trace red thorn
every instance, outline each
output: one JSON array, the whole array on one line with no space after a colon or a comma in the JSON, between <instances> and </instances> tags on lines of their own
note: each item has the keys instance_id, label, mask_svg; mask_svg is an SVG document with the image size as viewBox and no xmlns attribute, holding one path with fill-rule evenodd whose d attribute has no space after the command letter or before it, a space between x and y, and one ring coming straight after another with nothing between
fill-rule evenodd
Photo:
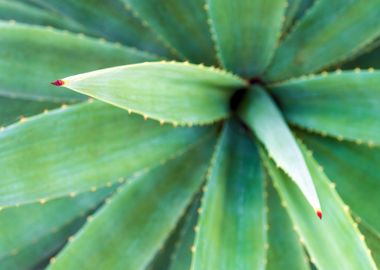
<instances>
[{"instance_id":1,"label":"red thorn","mask_svg":"<svg viewBox=\"0 0 380 270\"><path fill-rule=\"evenodd\" d=\"M322 211L318 210L317 209L316 213L320 220L321 218L322 220Z\"/></svg>"},{"instance_id":2,"label":"red thorn","mask_svg":"<svg viewBox=\"0 0 380 270\"><path fill-rule=\"evenodd\" d=\"M57 80L53 82L50 84L57 86L63 86L64 85L64 81L62 80Z\"/></svg>"}]
</instances>

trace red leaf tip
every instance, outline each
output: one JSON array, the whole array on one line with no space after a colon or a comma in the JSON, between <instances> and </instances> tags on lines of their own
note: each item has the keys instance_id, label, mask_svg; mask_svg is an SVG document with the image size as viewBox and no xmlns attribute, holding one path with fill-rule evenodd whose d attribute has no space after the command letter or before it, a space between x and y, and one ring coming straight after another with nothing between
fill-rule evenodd
<instances>
[{"instance_id":1,"label":"red leaf tip","mask_svg":"<svg viewBox=\"0 0 380 270\"><path fill-rule=\"evenodd\" d=\"M322 220L322 211L318 210L317 209L316 213L320 220L321 218Z\"/></svg>"},{"instance_id":2,"label":"red leaf tip","mask_svg":"<svg viewBox=\"0 0 380 270\"><path fill-rule=\"evenodd\" d=\"M63 86L64 85L64 81L62 80L57 80L53 82L50 84L57 86Z\"/></svg>"}]
</instances>

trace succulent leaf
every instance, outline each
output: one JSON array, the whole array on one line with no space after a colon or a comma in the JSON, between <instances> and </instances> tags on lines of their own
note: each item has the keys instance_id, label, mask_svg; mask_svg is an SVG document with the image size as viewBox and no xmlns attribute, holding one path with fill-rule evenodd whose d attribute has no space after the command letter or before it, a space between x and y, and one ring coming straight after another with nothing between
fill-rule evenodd
<instances>
[{"instance_id":1,"label":"succulent leaf","mask_svg":"<svg viewBox=\"0 0 380 270\"><path fill-rule=\"evenodd\" d=\"M237 0L233 1L225 0L208 0L208 9L211 21L211 25L215 37L220 60L225 68L246 78L251 78L260 75L268 65L273 55L280 33L284 14L286 6L286 0L274 0L270 1L262 0Z\"/></svg>"},{"instance_id":2,"label":"succulent leaf","mask_svg":"<svg viewBox=\"0 0 380 270\"><path fill-rule=\"evenodd\" d=\"M264 193L264 177L256 147L243 129L233 122L229 122L225 126L212 160L208 174L208 181L201 207L201 212L198 224L199 231L196 236L192 265L191 270L234 269L238 270L249 269L264 269L267 239L266 234L266 217Z\"/></svg>"},{"instance_id":3,"label":"succulent leaf","mask_svg":"<svg viewBox=\"0 0 380 270\"><path fill-rule=\"evenodd\" d=\"M309 203L313 208L317 215L321 215L321 209L319 200L314 185L313 180L307 167L303 156L298 146L294 137L278 109L264 89L259 86L255 86L248 90L248 93L239 110L239 114L245 123L249 126L260 141L265 147L269 154L275 161L278 166L287 173L300 189Z\"/></svg>"},{"instance_id":4,"label":"succulent leaf","mask_svg":"<svg viewBox=\"0 0 380 270\"><path fill-rule=\"evenodd\" d=\"M350 206L352 211L361 223L365 223L371 226L380 236L380 214L379 210L380 200L379 194L380 186L380 178L378 166L380 163L380 148L369 148L368 146L358 145L348 142L338 142L330 138L322 138L318 136L303 132L298 133L314 154L316 159L323 167L327 175L335 182L337 191L345 202ZM368 201L372 202L369 205Z\"/></svg>"},{"instance_id":5,"label":"succulent leaf","mask_svg":"<svg viewBox=\"0 0 380 270\"><path fill-rule=\"evenodd\" d=\"M76 32L83 30L82 26L66 17L58 15L54 13L44 9L39 8L31 4L20 1L12 0L14 1L4 0L0 0L0 19L5 21L10 20L14 20L18 22L32 24L40 25L44 25L54 27L61 29L67 29Z\"/></svg>"},{"instance_id":6,"label":"succulent leaf","mask_svg":"<svg viewBox=\"0 0 380 270\"><path fill-rule=\"evenodd\" d=\"M207 22L207 15L204 9L204 0L167 0L158 2L155 0L122 0L140 19L160 36L163 40L167 41L167 44L173 48L174 52L180 56L184 60L189 60L195 63L202 63L208 65L216 64L216 57Z\"/></svg>"},{"instance_id":7,"label":"succulent leaf","mask_svg":"<svg viewBox=\"0 0 380 270\"><path fill-rule=\"evenodd\" d=\"M279 196L268 178L266 185L267 186L266 191L268 195L267 201L268 209L268 240L267 261L266 270L292 269L293 270L310 270L308 259L306 254L296 232L294 230L294 224L290 218L280 199Z\"/></svg>"},{"instance_id":8,"label":"succulent leaf","mask_svg":"<svg viewBox=\"0 0 380 270\"><path fill-rule=\"evenodd\" d=\"M380 90L379 86L380 82L380 71L376 71L370 70L366 72L361 72L357 71L343 72L323 74L316 76L296 79L274 85L270 90L278 100L286 118L292 123L305 128L316 131L322 134L329 134L341 140L346 139L360 143L364 142L370 145L380 145L380 102Z\"/></svg>"},{"instance_id":9,"label":"succulent leaf","mask_svg":"<svg viewBox=\"0 0 380 270\"><path fill-rule=\"evenodd\" d=\"M356 51L363 47L380 35L380 1L376 0L361 1L353 0L318 0L311 8L310 12L303 17L300 22L294 30L280 45L273 59L273 63L266 72L265 79L272 81L277 81L305 74L313 73L329 66L343 61Z\"/></svg>"},{"instance_id":10,"label":"succulent leaf","mask_svg":"<svg viewBox=\"0 0 380 270\"><path fill-rule=\"evenodd\" d=\"M125 185L113 199L95 215L93 219L62 252L50 269L75 269L79 267L87 269L144 269L163 243L174 227L195 193L199 189L207 169L207 162L211 155L214 140L208 140L197 148L184 154L180 157L154 169L146 174ZM91 258L84 261L83 258ZM123 215L118 214L123 211Z\"/></svg>"},{"instance_id":11,"label":"succulent leaf","mask_svg":"<svg viewBox=\"0 0 380 270\"><path fill-rule=\"evenodd\" d=\"M120 0L67 0L32 0L54 13L69 18L83 27L82 33L92 36L106 39L113 42L117 42L146 51L166 57L172 57L172 54L149 28L143 25L141 21L135 17L133 13L126 8L124 6Z\"/></svg>"},{"instance_id":12,"label":"succulent leaf","mask_svg":"<svg viewBox=\"0 0 380 270\"><path fill-rule=\"evenodd\" d=\"M72 192L79 193L92 189L105 186L145 170L192 147L201 140L214 134L214 129L210 127L174 128L168 125L161 126L156 121L145 121L137 115L129 115L123 110L101 103L93 102L56 110L49 113L34 117L25 122L10 126L0 133L0 167L7 170L0 170L0 206L13 205L57 197L66 195Z\"/></svg>"},{"instance_id":13,"label":"succulent leaf","mask_svg":"<svg viewBox=\"0 0 380 270\"><path fill-rule=\"evenodd\" d=\"M56 251L66 240L73 232L74 234L72 223L78 223L78 219L85 219L85 214L97 208L102 202L108 196L112 193L113 189L108 188L98 191L79 195L76 197L67 197L51 201L43 205L39 203L28 204L18 207L13 207L2 209L0 213L0 222L2 225L0 229L0 269L24 269L29 268L25 265L33 266L41 256L50 256L49 251ZM36 250L36 243L41 243L47 249L43 250ZM33 256L34 252L38 252L40 256ZM21 268L15 268L16 265Z\"/></svg>"},{"instance_id":14,"label":"succulent leaf","mask_svg":"<svg viewBox=\"0 0 380 270\"><path fill-rule=\"evenodd\" d=\"M229 114L229 99L235 91L246 84L243 80L229 73L211 68L184 63L168 62L153 62L133 65L122 66L76 75L62 79L63 86L73 90L101 100L122 108L162 122L169 122L175 124L208 124L226 118Z\"/></svg>"},{"instance_id":15,"label":"succulent leaf","mask_svg":"<svg viewBox=\"0 0 380 270\"><path fill-rule=\"evenodd\" d=\"M14 23L8 23L0 22L0 71L0 79L1 83L0 92L0 96L6 96L32 99L40 101L45 100L59 102L63 102L83 100L81 96L76 94L71 91L57 91L48 83L58 78L68 76L74 73L80 73L117 65L137 63L143 61L149 61L156 60L157 57L129 48L127 48L85 37L51 29L34 26L30 26ZM27 48L24 44L28 44Z\"/></svg>"},{"instance_id":16,"label":"succulent leaf","mask_svg":"<svg viewBox=\"0 0 380 270\"><path fill-rule=\"evenodd\" d=\"M349 270L366 269L376 269L375 264L365 243L362 239L361 235L340 197L332 187L330 182L313 158L307 154L307 151L303 145L301 148L304 155L309 169L320 197L324 211L324 217L322 221L313 218L314 214L305 203L299 190L289 178L280 170L276 166L265 153L265 151L261 151L262 157L277 190L289 214L295 225L295 228L300 238L300 242L304 244L308 251L311 257L311 262L316 265L319 269L345 269Z\"/></svg>"}]
</instances>

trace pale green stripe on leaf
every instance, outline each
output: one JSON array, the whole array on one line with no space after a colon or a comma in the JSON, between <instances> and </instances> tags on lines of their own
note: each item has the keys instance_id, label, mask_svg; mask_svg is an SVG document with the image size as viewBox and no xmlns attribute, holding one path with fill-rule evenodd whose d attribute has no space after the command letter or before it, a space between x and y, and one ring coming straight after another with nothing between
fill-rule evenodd
<instances>
[{"instance_id":1,"label":"pale green stripe on leaf","mask_svg":"<svg viewBox=\"0 0 380 270\"><path fill-rule=\"evenodd\" d=\"M76 235L76 239L65 248L57 258L56 262L52 264L50 269L130 269L137 270L145 268L171 232L195 193L199 189L207 169L207 164L210 157L214 140L207 140L205 143L180 157L154 169L146 174L134 180L122 188L112 201L103 208L94 218L92 222L87 225Z\"/></svg>"},{"instance_id":2,"label":"pale green stripe on leaf","mask_svg":"<svg viewBox=\"0 0 380 270\"><path fill-rule=\"evenodd\" d=\"M0 133L0 167L7 170L0 170L0 205L13 205L33 201L67 195L72 192L82 192L96 187L100 187L146 169L187 149L205 137L214 133L213 129L205 127L183 128L174 128L168 125L161 126L156 121L144 121L140 116L130 115L125 111L103 103L95 102L73 106L65 109L60 109L32 118L25 122L10 126Z\"/></svg>"},{"instance_id":3,"label":"pale green stripe on leaf","mask_svg":"<svg viewBox=\"0 0 380 270\"><path fill-rule=\"evenodd\" d=\"M41 9L28 3L24 3L23 1L7 0L0 0L0 20L14 20L18 22L26 23L31 24L51 26L53 27L75 31L81 31L82 27L75 22L56 13Z\"/></svg>"},{"instance_id":4,"label":"pale green stripe on leaf","mask_svg":"<svg viewBox=\"0 0 380 270\"><path fill-rule=\"evenodd\" d=\"M208 181L201 208L201 212L198 224L199 231L196 236L195 248L191 270L212 270L216 269L225 270L265 269L265 258L267 241L266 232L266 217L264 193L264 177L256 147L243 128L232 122L226 125L214 154L208 176Z\"/></svg>"},{"instance_id":5,"label":"pale green stripe on leaf","mask_svg":"<svg viewBox=\"0 0 380 270\"><path fill-rule=\"evenodd\" d=\"M287 0L273 0L269 1L265 0L237 0L233 1L225 0L208 0L208 9L211 21L211 25L215 36L220 60L225 68L244 77L250 78L258 75L262 73L268 65L274 53L275 49L280 33Z\"/></svg>"},{"instance_id":6,"label":"pale green stripe on leaf","mask_svg":"<svg viewBox=\"0 0 380 270\"><path fill-rule=\"evenodd\" d=\"M84 28L83 33L93 36L101 37L114 42L119 42L128 46L136 47L156 54L169 57L172 55L166 47L157 39L156 35L129 11L123 4L121 0L69 0L33 0L56 14L67 17L81 25Z\"/></svg>"},{"instance_id":7,"label":"pale green stripe on leaf","mask_svg":"<svg viewBox=\"0 0 380 270\"><path fill-rule=\"evenodd\" d=\"M322 203L322 208L324 211L322 220L317 219L314 213L305 202L302 195L299 190L289 178L280 170L276 166L266 155L263 150L261 153L275 186L281 197L300 237L300 241L304 243L313 263L320 269L343 269L347 270L368 269L377 269L367 247L364 242L360 233L341 199L331 185L331 183L319 168L319 166L309 154L307 154L307 150L302 146L301 148L306 157L306 161Z\"/></svg>"},{"instance_id":8,"label":"pale green stripe on leaf","mask_svg":"<svg viewBox=\"0 0 380 270\"><path fill-rule=\"evenodd\" d=\"M204 6L204 0L166 0L162 1L150 0L123 0L133 12L165 41L182 57L193 62L211 65L216 63L216 58L207 21L207 15Z\"/></svg>"},{"instance_id":9,"label":"pale green stripe on leaf","mask_svg":"<svg viewBox=\"0 0 380 270\"><path fill-rule=\"evenodd\" d=\"M294 76L315 72L336 63L341 62L373 40L380 34L380 1L376 0L359 1L357 0L319 0L313 5L312 10L304 16L294 30L281 44L276 53L271 66L265 76L267 80L274 81L282 80Z\"/></svg>"},{"instance_id":10,"label":"pale green stripe on leaf","mask_svg":"<svg viewBox=\"0 0 380 270\"><path fill-rule=\"evenodd\" d=\"M55 30L48 28L11 23L6 23L0 22L0 96L5 95L27 99L55 101L54 102L79 100L84 98L70 91L60 90L49 84L54 80L77 73L87 72L93 70L110 67L117 65L137 63L145 61L149 61L156 60L156 57L143 53L133 49L123 47L110 43L60 31Z\"/></svg>"},{"instance_id":11,"label":"pale green stripe on leaf","mask_svg":"<svg viewBox=\"0 0 380 270\"><path fill-rule=\"evenodd\" d=\"M302 270L310 270L309 263L306 253L304 251L298 236L293 228L294 226L286 210L281 204L282 203L275 189L273 188L272 183L267 183L268 201L268 239L269 247L267 253L267 263L266 270L277 270L281 269Z\"/></svg>"},{"instance_id":12,"label":"pale green stripe on leaf","mask_svg":"<svg viewBox=\"0 0 380 270\"><path fill-rule=\"evenodd\" d=\"M350 72L341 72L322 75L291 80L271 87L273 93L279 102L286 118L292 123L318 132L324 134L329 134L340 139L344 138L358 142L358 143L365 142L369 144L380 144L380 71L371 71L365 72L354 71Z\"/></svg>"},{"instance_id":13,"label":"pale green stripe on leaf","mask_svg":"<svg viewBox=\"0 0 380 270\"><path fill-rule=\"evenodd\" d=\"M82 217L88 212L99 206L105 198L111 194L112 190L108 188L94 192L82 194L74 198L68 197L50 201L43 204L39 203L28 204L17 207L11 207L0 210L0 266L2 260L6 257L19 253L25 248L32 245L42 239L59 230L63 227L69 224L74 220Z\"/></svg>"},{"instance_id":14,"label":"pale green stripe on leaf","mask_svg":"<svg viewBox=\"0 0 380 270\"><path fill-rule=\"evenodd\" d=\"M372 227L380 234L380 210L379 212L380 198L379 194L380 186L380 176L379 172L380 156L380 148L370 148L365 145L357 145L353 143L345 142L339 142L330 138L323 138L303 132L299 134L304 141L313 152L317 161L321 164L329 177L336 185L336 189L343 199L360 219L363 222L367 223Z\"/></svg>"},{"instance_id":15,"label":"pale green stripe on leaf","mask_svg":"<svg viewBox=\"0 0 380 270\"><path fill-rule=\"evenodd\" d=\"M285 171L301 190L305 197L316 212L321 211L319 200L310 174L307 167L303 156L297 144L293 135L282 116L281 113L274 102L264 89L259 86L255 86L250 88L239 110L239 114L245 123L250 127L257 137L265 147L269 154L280 168Z\"/></svg>"},{"instance_id":16,"label":"pale green stripe on leaf","mask_svg":"<svg viewBox=\"0 0 380 270\"><path fill-rule=\"evenodd\" d=\"M200 124L211 123L226 118L229 114L229 99L235 91L245 85L244 81L233 75L217 69L185 63L167 62L152 62L141 64L122 66L76 75L63 79L64 86L73 90L101 100L122 108L141 114L145 117L152 118L162 122L170 122L174 124Z\"/></svg>"}]
</instances>

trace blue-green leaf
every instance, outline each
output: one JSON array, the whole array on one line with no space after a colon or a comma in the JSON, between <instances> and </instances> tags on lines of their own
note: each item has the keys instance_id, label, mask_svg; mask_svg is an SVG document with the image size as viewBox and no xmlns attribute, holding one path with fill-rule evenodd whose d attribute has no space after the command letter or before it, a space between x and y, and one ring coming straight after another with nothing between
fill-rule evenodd
<instances>
[{"instance_id":1,"label":"blue-green leaf","mask_svg":"<svg viewBox=\"0 0 380 270\"><path fill-rule=\"evenodd\" d=\"M154 169L146 174L134 180L122 188L112 201L97 213L92 221L81 230L73 241L60 253L55 263L51 265L50 269L129 269L138 270L146 267L172 230L194 195L199 188L205 175L214 140L208 140L203 144L180 157Z\"/></svg>"},{"instance_id":2,"label":"blue-green leaf","mask_svg":"<svg viewBox=\"0 0 380 270\"><path fill-rule=\"evenodd\" d=\"M275 161L277 165L289 175L291 179L295 182L317 214L321 215L320 203L314 185L313 180L309 172L302 154L290 130L276 105L264 89L259 86L253 86L248 92L239 110L239 115L252 130L259 140L263 143L269 154Z\"/></svg>"},{"instance_id":3,"label":"blue-green leaf","mask_svg":"<svg viewBox=\"0 0 380 270\"><path fill-rule=\"evenodd\" d=\"M380 143L380 71L372 71L365 72L354 71L350 72L341 72L321 75L313 77L300 78L277 84L271 87L273 93L279 102L287 119L292 123L318 132L324 134L330 134L340 140L344 138L358 142L358 143L365 142L371 145Z\"/></svg>"},{"instance_id":4,"label":"blue-green leaf","mask_svg":"<svg viewBox=\"0 0 380 270\"><path fill-rule=\"evenodd\" d=\"M224 67L244 77L251 78L260 75L268 65L274 53L275 49L280 33L286 6L286 0L273 0L269 1L263 0L236 0L232 1L226 0L207 0L211 23L217 46L219 57Z\"/></svg>"},{"instance_id":5,"label":"blue-green leaf","mask_svg":"<svg viewBox=\"0 0 380 270\"><path fill-rule=\"evenodd\" d=\"M208 181L202 204L202 210L197 227L199 231L196 236L195 249L191 269L197 270L232 269L236 270L265 269L265 258L267 241L266 232L266 216L264 194L264 177L256 147L244 129L235 122L231 122L226 125L214 154L208 175Z\"/></svg>"}]
</instances>

